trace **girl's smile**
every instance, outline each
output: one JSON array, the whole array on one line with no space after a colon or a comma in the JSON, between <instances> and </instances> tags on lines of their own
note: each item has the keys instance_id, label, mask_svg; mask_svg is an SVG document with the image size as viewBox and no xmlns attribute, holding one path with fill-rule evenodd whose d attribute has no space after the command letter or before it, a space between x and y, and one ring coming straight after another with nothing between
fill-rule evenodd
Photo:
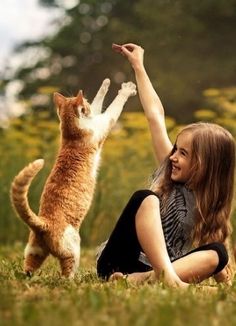
<instances>
[{"instance_id":1,"label":"girl's smile","mask_svg":"<svg viewBox=\"0 0 236 326\"><path fill-rule=\"evenodd\" d=\"M179 173L177 172L181 169L172 163L172 173L174 174Z\"/></svg>"},{"instance_id":2,"label":"girl's smile","mask_svg":"<svg viewBox=\"0 0 236 326\"><path fill-rule=\"evenodd\" d=\"M189 133L184 133L179 135L174 146L174 151L170 158L172 165L171 179L174 181L178 182L185 183L189 180L190 176L191 164L191 153L192 135Z\"/></svg>"}]
</instances>

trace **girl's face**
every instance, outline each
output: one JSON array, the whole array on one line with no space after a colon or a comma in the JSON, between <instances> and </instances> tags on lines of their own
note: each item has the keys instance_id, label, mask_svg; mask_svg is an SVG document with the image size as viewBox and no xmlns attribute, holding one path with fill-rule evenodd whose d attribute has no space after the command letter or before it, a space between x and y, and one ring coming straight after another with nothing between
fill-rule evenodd
<instances>
[{"instance_id":1,"label":"girl's face","mask_svg":"<svg viewBox=\"0 0 236 326\"><path fill-rule=\"evenodd\" d=\"M176 182L185 183L189 180L190 176L191 161L192 155L191 145L192 143L192 135L189 133L185 132L185 133L180 134L177 138L173 153L169 158L171 162L172 166L171 179Z\"/></svg>"}]
</instances>

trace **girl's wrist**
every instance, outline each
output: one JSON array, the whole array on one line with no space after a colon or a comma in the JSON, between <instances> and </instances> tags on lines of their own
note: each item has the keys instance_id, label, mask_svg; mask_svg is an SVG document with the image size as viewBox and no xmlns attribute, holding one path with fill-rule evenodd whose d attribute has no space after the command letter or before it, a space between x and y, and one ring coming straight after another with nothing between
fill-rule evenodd
<instances>
[{"instance_id":1,"label":"girl's wrist","mask_svg":"<svg viewBox=\"0 0 236 326\"><path fill-rule=\"evenodd\" d=\"M145 71L145 68L143 64L141 63L135 63L133 64L132 65L132 66L135 72L140 72Z\"/></svg>"},{"instance_id":2,"label":"girl's wrist","mask_svg":"<svg viewBox=\"0 0 236 326\"><path fill-rule=\"evenodd\" d=\"M146 71L144 66L142 65L137 66L133 67L135 74L137 77L142 75L147 73L146 72Z\"/></svg>"}]
</instances>

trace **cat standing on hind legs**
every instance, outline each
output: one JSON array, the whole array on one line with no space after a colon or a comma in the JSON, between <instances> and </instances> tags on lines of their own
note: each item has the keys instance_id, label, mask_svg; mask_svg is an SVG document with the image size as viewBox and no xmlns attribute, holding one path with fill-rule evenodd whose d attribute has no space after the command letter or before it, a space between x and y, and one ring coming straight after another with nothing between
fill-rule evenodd
<instances>
[{"instance_id":1,"label":"cat standing on hind legs","mask_svg":"<svg viewBox=\"0 0 236 326\"><path fill-rule=\"evenodd\" d=\"M54 93L54 101L58 109L58 115L60 120L61 140L60 148L54 165L44 187L40 202L39 214L35 214L29 206L27 193L32 180L43 166L44 162L41 158L29 164L15 177L11 189L11 197L12 203L18 215L30 228L29 239L25 249L24 258L24 271L29 275L40 267L49 254L59 259L62 275L68 277L73 277L79 265L80 253L80 243L79 228L90 206L94 192L97 170L101 148L110 130L117 120L128 98L136 94L136 86L131 82L123 83L119 93L104 113L101 113L103 101L109 87L110 79L105 79L91 105L84 99L81 90L76 97L66 98L58 93Z\"/></svg>"}]
</instances>

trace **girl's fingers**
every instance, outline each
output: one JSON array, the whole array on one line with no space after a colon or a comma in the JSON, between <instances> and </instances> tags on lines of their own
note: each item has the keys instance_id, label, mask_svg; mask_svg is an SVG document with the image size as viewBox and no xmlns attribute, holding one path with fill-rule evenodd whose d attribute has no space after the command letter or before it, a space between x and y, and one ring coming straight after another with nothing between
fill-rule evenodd
<instances>
[{"instance_id":1,"label":"girl's fingers","mask_svg":"<svg viewBox=\"0 0 236 326\"><path fill-rule=\"evenodd\" d=\"M126 50L128 49L123 46L113 43L112 45L112 49L116 52L120 53L120 54L128 56L131 52L132 51Z\"/></svg>"},{"instance_id":2,"label":"girl's fingers","mask_svg":"<svg viewBox=\"0 0 236 326\"><path fill-rule=\"evenodd\" d=\"M134 52L132 51L137 47L130 44L125 44L121 46L126 49L130 52Z\"/></svg>"},{"instance_id":3,"label":"girl's fingers","mask_svg":"<svg viewBox=\"0 0 236 326\"><path fill-rule=\"evenodd\" d=\"M133 49L139 47L137 44L131 43L127 43L122 45L125 46L127 48Z\"/></svg>"},{"instance_id":4,"label":"girl's fingers","mask_svg":"<svg viewBox=\"0 0 236 326\"><path fill-rule=\"evenodd\" d=\"M136 44L132 43L128 43L123 45L121 45L130 51L131 52L135 50L136 49L142 49L142 50L144 49L140 46Z\"/></svg>"},{"instance_id":5,"label":"girl's fingers","mask_svg":"<svg viewBox=\"0 0 236 326\"><path fill-rule=\"evenodd\" d=\"M129 54L133 52L131 51L126 48L127 47L122 46L121 48L121 52L128 56L131 55Z\"/></svg>"},{"instance_id":6,"label":"girl's fingers","mask_svg":"<svg viewBox=\"0 0 236 326\"><path fill-rule=\"evenodd\" d=\"M123 46L116 44L113 43L112 45L112 49L116 52L124 56L129 56L127 55L131 52L129 51L127 51L126 48L123 47Z\"/></svg>"},{"instance_id":7,"label":"girl's fingers","mask_svg":"<svg viewBox=\"0 0 236 326\"><path fill-rule=\"evenodd\" d=\"M129 52L133 52L136 49L141 48L141 47L133 43L129 43L121 45L114 43L112 45L112 49L117 52L121 53L122 51L122 47L124 50L124 48L128 50Z\"/></svg>"},{"instance_id":8,"label":"girl's fingers","mask_svg":"<svg viewBox=\"0 0 236 326\"><path fill-rule=\"evenodd\" d=\"M122 46L114 43L112 45L112 49L117 52L120 53L122 52Z\"/></svg>"},{"instance_id":9,"label":"girl's fingers","mask_svg":"<svg viewBox=\"0 0 236 326\"><path fill-rule=\"evenodd\" d=\"M114 43L112 45L112 49L116 52L117 52L126 57L131 63L132 64L136 62L134 61L141 60L142 62L143 58L142 60L143 53L144 51L142 47L137 45L133 43L129 43L121 45Z\"/></svg>"}]
</instances>

